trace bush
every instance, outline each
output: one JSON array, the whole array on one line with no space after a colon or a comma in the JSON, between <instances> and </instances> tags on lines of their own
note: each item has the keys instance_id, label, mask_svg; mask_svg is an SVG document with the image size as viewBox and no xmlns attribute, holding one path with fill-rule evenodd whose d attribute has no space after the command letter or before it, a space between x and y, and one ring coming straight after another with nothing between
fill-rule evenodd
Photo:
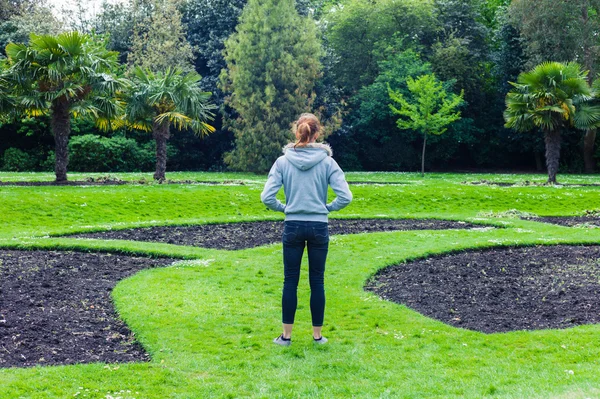
<instances>
[{"instance_id":1,"label":"bush","mask_svg":"<svg viewBox=\"0 0 600 399\"><path fill-rule=\"evenodd\" d=\"M69 143L69 169L82 172L132 172L152 170L151 167L154 161L154 153L147 147L141 147L135 140L119 136L109 138L90 134L72 137Z\"/></svg>"},{"instance_id":2,"label":"bush","mask_svg":"<svg viewBox=\"0 0 600 399\"><path fill-rule=\"evenodd\" d=\"M9 148L4 152L3 161L3 170L8 171L18 172L23 171L31 171L35 169L37 162L35 157L31 155L26 152L16 148Z\"/></svg>"}]
</instances>

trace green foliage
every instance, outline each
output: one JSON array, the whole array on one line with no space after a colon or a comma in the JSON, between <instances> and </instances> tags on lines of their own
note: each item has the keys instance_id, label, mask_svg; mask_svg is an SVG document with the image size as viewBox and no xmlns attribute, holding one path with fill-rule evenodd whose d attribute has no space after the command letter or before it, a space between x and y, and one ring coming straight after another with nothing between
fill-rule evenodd
<instances>
[{"instance_id":1,"label":"green foliage","mask_svg":"<svg viewBox=\"0 0 600 399\"><path fill-rule=\"evenodd\" d=\"M228 118L226 122L235 135L235 149L226 155L225 160L232 169L259 172L267 171L280 153L283 146L293 139L290 129L292 122L303 112L310 111L314 98L314 85L320 74L319 58L322 54L314 21L297 13L292 0L250 0L242 13L237 30L226 42L225 58L227 65L221 76L221 89L228 94L225 104L234 110L237 116Z\"/></svg>"},{"instance_id":2,"label":"green foliage","mask_svg":"<svg viewBox=\"0 0 600 399\"><path fill-rule=\"evenodd\" d=\"M57 102L65 103L70 113L76 116L82 115L94 117L98 125L103 128L109 128L110 119L118 114L120 103L109 95L116 93L124 84L111 74L118 70L116 53L106 50L105 43L97 38L75 32L68 32L55 36L30 34L30 45L10 43L6 49L8 57L7 68L4 78L7 82L10 93L16 97L15 105L27 115L36 116L48 114Z\"/></svg>"},{"instance_id":3,"label":"green foliage","mask_svg":"<svg viewBox=\"0 0 600 399\"><path fill-rule=\"evenodd\" d=\"M35 169L36 163L36 159L32 156L26 152L16 148L9 148L4 152L3 159L2 170L9 171L31 171Z\"/></svg>"},{"instance_id":4,"label":"green foliage","mask_svg":"<svg viewBox=\"0 0 600 399\"><path fill-rule=\"evenodd\" d=\"M226 68L223 52L225 47L224 42L234 31L247 0L190 0L183 5L182 20L187 30L187 40L195 49L195 68L203 77L203 88L217 94L217 102L222 102L223 95L218 88L218 78L222 69Z\"/></svg>"},{"instance_id":5,"label":"green foliage","mask_svg":"<svg viewBox=\"0 0 600 399\"><path fill-rule=\"evenodd\" d=\"M379 73L378 62L382 60L382 50L388 47L399 39L404 39L406 47L415 47L436 29L436 25L433 15L433 0L412 0L406 1L384 0L378 0L367 2L360 0L349 0L330 8L323 18L327 27L327 39L338 59L333 68L333 73L338 84L346 91L352 94L359 90L363 86L371 84Z\"/></svg>"},{"instance_id":6,"label":"green foliage","mask_svg":"<svg viewBox=\"0 0 600 399\"><path fill-rule=\"evenodd\" d=\"M600 24L598 17L600 10L600 0L577 0L573 1L551 0L538 0L534 1L522 0L514 0L510 6L509 12L514 25L519 29L520 34L523 38L528 61L527 67L532 69L535 65L548 61L557 61L562 62L577 61L585 65L586 69L592 70L592 75L597 72L600 52L600 40L597 34Z\"/></svg>"},{"instance_id":7,"label":"green foliage","mask_svg":"<svg viewBox=\"0 0 600 399\"><path fill-rule=\"evenodd\" d=\"M178 8L179 0L152 0L152 12L150 16L137 23L134 27L131 43L131 50L127 58L130 67L138 67L155 71L165 71L170 68L177 68L187 72L193 70L193 50L186 38L185 28L181 21L182 15Z\"/></svg>"},{"instance_id":8,"label":"green foliage","mask_svg":"<svg viewBox=\"0 0 600 399\"><path fill-rule=\"evenodd\" d=\"M118 70L117 53L106 50L106 43L96 37L74 32L66 32L56 36L31 34L29 45L10 43L6 49L8 58L3 79L15 106L10 112L20 112L30 116L50 115L52 131L56 142L56 176L58 181L66 180L68 157L67 146L71 128L71 116L77 117L82 116L92 118L98 127L105 130L118 126L120 122L117 118L123 108L118 96L125 83L113 74Z\"/></svg>"},{"instance_id":9,"label":"green foliage","mask_svg":"<svg viewBox=\"0 0 600 399\"><path fill-rule=\"evenodd\" d=\"M506 127L521 131L530 131L537 127L547 131L565 128L573 125L576 119L576 106L591 99L591 91L586 81L587 72L583 71L578 63L544 62L530 71L520 74L516 83L511 83L514 88L507 96L506 101L507 108L505 113Z\"/></svg>"},{"instance_id":10,"label":"green foliage","mask_svg":"<svg viewBox=\"0 0 600 399\"><path fill-rule=\"evenodd\" d=\"M463 92L459 95L448 94L442 83L432 74L419 76L416 80L408 76L407 85L412 97L412 101L408 101L401 92L389 89L389 96L399 107L390 104L390 108L394 114L401 116L396 123L398 128L414 130L423 134L422 168L420 173L424 173L425 146L428 134L441 135L447 130L447 126L460 119L460 113L457 109L463 102Z\"/></svg>"},{"instance_id":11,"label":"green foliage","mask_svg":"<svg viewBox=\"0 0 600 399\"><path fill-rule=\"evenodd\" d=\"M69 148L71 168L76 171L83 172L130 172L151 170L154 162L154 154L152 148L142 147L133 139L117 136L109 138L90 134L76 136L71 139L69 143Z\"/></svg>"},{"instance_id":12,"label":"green foliage","mask_svg":"<svg viewBox=\"0 0 600 399\"><path fill-rule=\"evenodd\" d=\"M578 63L546 62L536 66L533 70L520 74L516 83L510 83L515 87L506 95L505 126L522 132L540 129L544 132L546 145L546 161L548 169L548 182L556 184L556 174L558 170L560 155L560 138L561 132L574 126L584 129L595 123L600 117L600 110L596 107L589 107L584 103L592 99L592 92L586 81L587 71L583 71ZM585 112L581 115L577 115L578 106Z\"/></svg>"},{"instance_id":13,"label":"green foliage","mask_svg":"<svg viewBox=\"0 0 600 399\"><path fill-rule=\"evenodd\" d=\"M0 22L0 52L4 54L6 45L11 42L18 43L28 43L30 33L50 35L56 35L64 31L64 25L54 15L51 9L41 4L33 4L24 12L12 14L8 19Z\"/></svg>"},{"instance_id":14,"label":"green foliage","mask_svg":"<svg viewBox=\"0 0 600 399\"><path fill-rule=\"evenodd\" d=\"M361 88L349 102L350 111L346 117L347 132L341 131L329 138L335 149L338 162L351 170L359 170L363 168L370 170L407 170L414 169L418 163L418 150L415 146L415 137L412 131L402 131L396 132L396 119L389 105L388 85L406 95L410 94L406 85L406 78L431 73L430 65L424 62L415 50L403 50L403 42L399 41L385 50L384 59L378 66L380 73L371 85ZM353 162L350 157L356 153L361 157Z\"/></svg>"},{"instance_id":15,"label":"green foliage","mask_svg":"<svg viewBox=\"0 0 600 399\"><path fill-rule=\"evenodd\" d=\"M119 60L121 64L127 63L127 58L132 47L133 33L133 28L137 20L143 20L148 12L145 8L140 6L135 7L132 1L126 2L117 2L115 3L103 2L100 11L95 19L93 24L95 32L102 35L108 35L107 49L119 52Z\"/></svg>"},{"instance_id":16,"label":"green foliage","mask_svg":"<svg viewBox=\"0 0 600 399\"><path fill-rule=\"evenodd\" d=\"M214 132L214 128L206 122L213 119L212 111L215 107L209 101L211 93L205 92L200 88L201 77L195 72L184 73L180 70L167 68L164 72L155 73L137 67L133 69L132 82L126 94L126 123L133 128L145 131L151 132L156 142L156 166L155 179L164 181L168 155L166 143L170 137L171 125L178 130L190 129L201 136Z\"/></svg>"},{"instance_id":17,"label":"green foliage","mask_svg":"<svg viewBox=\"0 0 600 399\"><path fill-rule=\"evenodd\" d=\"M400 109L391 104L390 107L394 113L407 118L402 118L398 119L397 124L398 128L416 130L425 134L433 134L438 135L442 134L447 130L447 126L460 118L460 111L456 110L462 103L462 94L458 96L452 94L448 95L442 83L436 79L434 74L420 76L416 80L411 77L407 78L407 86L413 97L414 102L409 102L403 97L402 93L390 90L389 94L391 99L400 105Z\"/></svg>"},{"instance_id":18,"label":"green foliage","mask_svg":"<svg viewBox=\"0 0 600 399\"><path fill-rule=\"evenodd\" d=\"M168 68L163 72L155 72L136 67L131 78L131 85L126 92L126 114L127 122L131 127L145 131L152 131L155 124L167 123L179 130L190 129L199 134L204 135L215 130L206 122L212 119L214 106L209 103L211 93L205 92L200 89L201 76L194 72L185 73L181 70Z\"/></svg>"},{"instance_id":19,"label":"green foliage","mask_svg":"<svg viewBox=\"0 0 600 399\"><path fill-rule=\"evenodd\" d=\"M415 130L423 134L423 151L421 163L421 175L425 174L425 146L429 133L438 136L447 131L447 126L460 119L460 111L456 110L463 102L463 92L458 95L447 93L442 82L438 81L434 74L420 76L416 80L409 76L406 83L414 101L407 101L401 92L389 89L389 96L400 108L390 104L390 108L395 114L401 117L395 122L399 129L406 129Z\"/></svg>"}]
</instances>

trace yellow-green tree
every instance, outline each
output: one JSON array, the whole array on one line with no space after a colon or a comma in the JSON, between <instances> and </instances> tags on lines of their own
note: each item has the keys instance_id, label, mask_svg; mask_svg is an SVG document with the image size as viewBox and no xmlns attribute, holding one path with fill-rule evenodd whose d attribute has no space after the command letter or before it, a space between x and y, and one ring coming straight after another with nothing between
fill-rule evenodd
<instances>
[{"instance_id":1,"label":"yellow-green tree","mask_svg":"<svg viewBox=\"0 0 600 399\"><path fill-rule=\"evenodd\" d=\"M446 131L448 125L460 119L461 114L458 108L463 102L463 92L459 95L447 92L442 82L437 79L433 73L416 78L408 77L407 86L412 96L411 101L407 100L400 92L389 89L389 96L399 107L390 104L391 111L401 117L397 120L398 129L408 129L420 132L423 136L421 171L421 176L424 176L425 154L427 138L428 134L441 135Z\"/></svg>"}]
</instances>

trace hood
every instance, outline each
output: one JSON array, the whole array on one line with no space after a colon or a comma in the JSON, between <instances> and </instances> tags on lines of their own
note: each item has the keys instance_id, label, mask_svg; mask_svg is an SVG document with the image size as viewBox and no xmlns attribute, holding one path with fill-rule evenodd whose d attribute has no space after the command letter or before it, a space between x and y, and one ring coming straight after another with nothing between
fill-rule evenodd
<instances>
[{"instance_id":1,"label":"hood","mask_svg":"<svg viewBox=\"0 0 600 399\"><path fill-rule=\"evenodd\" d=\"M332 156L332 151L329 145L320 143L310 143L302 147L298 146L294 149L294 143L290 143L283 148L283 152L286 159L297 168L304 171L309 169L318 164L328 156Z\"/></svg>"}]
</instances>

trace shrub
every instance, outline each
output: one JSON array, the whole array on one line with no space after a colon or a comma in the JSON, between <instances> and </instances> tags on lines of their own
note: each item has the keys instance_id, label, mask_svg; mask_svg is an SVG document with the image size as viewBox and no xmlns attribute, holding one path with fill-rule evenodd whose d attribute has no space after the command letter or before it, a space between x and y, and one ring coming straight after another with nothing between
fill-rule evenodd
<instances>
[{"instance_id":1,"label":"shrub","mask_svg":"<svg viewBox=\"0 0 600 399\"><path fill-rule=\"evenodd\" d=\"M80 136L76 136L71 139L69 144L70 164L70 169L82 172L130 172L146 170L152 170L153 158L153 153L145 148L140 147L138 143L134 140L119 136L109 138L90 134Z\"/></svg>"},{"instance_id":2,"label":"shrub","mask_svg":"<svg viewBox=\"0 0 600 399\"><path fill-rule=\"evenodd\" d=\"M22 150L15 148L9 148L4 152L3 161L3 170L8 171L20 172L21 171L30 171L34 170L37 162L35 157Z\"/></svg>"}]
</instances>

